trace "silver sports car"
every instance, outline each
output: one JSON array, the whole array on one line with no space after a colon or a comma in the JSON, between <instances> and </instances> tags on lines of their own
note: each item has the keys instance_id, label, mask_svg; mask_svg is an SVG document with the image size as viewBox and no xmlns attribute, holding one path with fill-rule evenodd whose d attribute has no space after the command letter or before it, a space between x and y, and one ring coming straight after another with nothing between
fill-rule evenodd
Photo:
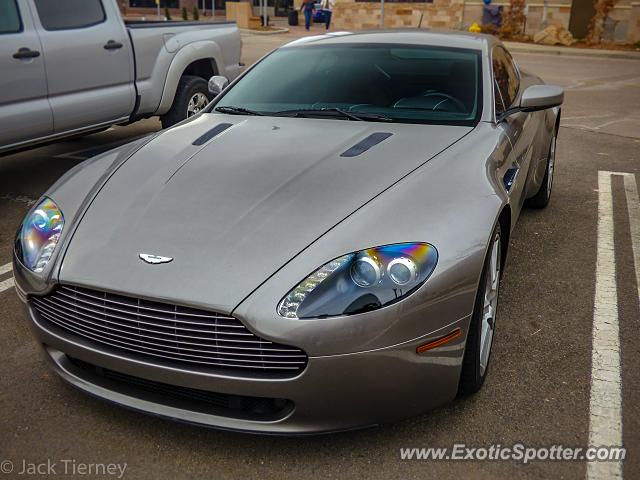
<instances>
[{"instance_id":1,"label":"silver sports car","mask_svg":"<svg viewBox=\"0 0 640 480\"><path fill-rule=\"evenodd\" d=\"M78 165L56 183L27 215L16 236L14 262L16 285L37 338L57 373L67 382L88 393L126 407L195 424L254 432L298 434L341 430L389 422L417 414L480 388L486 377L497 318L498 293L510 235L524 205L540 208L549 203L563 90L521 70L501 43L489 36L404 30L395 32L339 33L300 39L270 53L231 84L217 75L209 83L217 98L199 114L174 127L116 149Z\"/></svg>"}]
</instances>

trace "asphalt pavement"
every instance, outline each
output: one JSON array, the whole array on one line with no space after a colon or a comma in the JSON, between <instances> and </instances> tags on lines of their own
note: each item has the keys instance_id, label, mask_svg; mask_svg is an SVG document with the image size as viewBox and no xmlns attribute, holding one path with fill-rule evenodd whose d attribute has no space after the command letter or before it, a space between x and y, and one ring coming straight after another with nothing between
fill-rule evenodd
<instances>
[{"instance_id":1,"label":"asphalt pavement","mask_svg":"<svg viewBox=\"0 0 640 480\"><path fill-rule=\"evenodd\" d=\"M504 275L490 375L482 391L419 417L374 429L315 437L294 438L264 437L224 432L183 425L114 407L69 388L46 367L10 282L11 273L1 268L11 260L13 237L21 219L31 205L60 174L87 158L160 127L156 119L0 158L0 397L0 462L13 462L13 472L0 478L21 478L22 462L55 462L57 476L75 464L127 464L124 479L188 478L259 478L263 479L302 478L404 478L586 478L588 465L583 461L534 461L527 465L514 461L401 460L401 447L451 447L455 444L486 448L492 445L562 446L587 446L595 419L590 415L591 387L597 341L593 344L594 306L601 283L612 284L617 293L605 298L607 305L617 304L621 390L621 435L628 454L621 470L626 479L640 478L640 345L636 338L640 321L637 270L632 242L640 243L640 231L633 229L634 214L640 207L624 186L637 181L640 162L640 60L515 53L518 64L567 89L558 144L556 179L551 204L543 211L525 210L512 236L507 267ZM292 36L244 36L245 61L250 63ZM616 269L596 272L596 263L608 252ZM603 206L610 198L610 223ZM611 196L602 190L603 185L611 185ZM602 246L610 238L611 250Z\"/></svg>"}]
</instances>

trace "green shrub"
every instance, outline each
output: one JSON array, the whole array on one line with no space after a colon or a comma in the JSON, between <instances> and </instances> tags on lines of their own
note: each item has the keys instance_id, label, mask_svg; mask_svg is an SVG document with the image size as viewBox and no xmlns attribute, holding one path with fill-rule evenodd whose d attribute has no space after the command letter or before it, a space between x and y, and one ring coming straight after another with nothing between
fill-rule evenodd
<instances>
[{"instance_id":1,"label":"green shrub","mask_svg":"<svg viewBox=\"0 0 640 480\"><path fill-rule=\"evenodd\" d=\"M193 20L197 21L198 19L199 21L199 11L197 7L195 5L193 8L193 14L192 12Z\"/></svg>"},{"instance_id":2,"label":"green shrub","mask_svg":"<svg viewBox=\"0 0 640 480\"><path fill-rule=\"evenodd\" d=\"M170 13L169 8L167 7L165 7L165 16L166 20L170 21L172 19Z\"/></svg>"},{"instance_id":3,"label":"green shrub","mask_svg":"<svg viewBox=\"0 0 640 480\"><path fill-rule=\"evenodd\" d=\"M181 12L183 21L184 20L188 20L188 14L187 9L186 7L182 7Z\"/></svg>"}]
</instances>

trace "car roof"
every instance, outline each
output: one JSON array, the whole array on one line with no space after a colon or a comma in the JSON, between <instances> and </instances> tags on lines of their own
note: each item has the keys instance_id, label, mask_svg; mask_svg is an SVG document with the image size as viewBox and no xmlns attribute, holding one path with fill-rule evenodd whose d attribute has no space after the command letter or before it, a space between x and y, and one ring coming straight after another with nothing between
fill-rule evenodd
<instances>
[{"instance_id":1,"label":"car roof","mask_svg":"<svg viewBox=\"0 0 640 480\"><path fill-rule=\"evenodd\" d=\"M384 44L400 44L433 46L485 50L499 42L495 37L483 34L477 34L459 31L437 31L418 28L414 29L380 30L371 30L359 32L334 32L322 35L304 37L289 43L282 47L327 44L373 44L377 43Z\"/></svg>"}]
</instances>

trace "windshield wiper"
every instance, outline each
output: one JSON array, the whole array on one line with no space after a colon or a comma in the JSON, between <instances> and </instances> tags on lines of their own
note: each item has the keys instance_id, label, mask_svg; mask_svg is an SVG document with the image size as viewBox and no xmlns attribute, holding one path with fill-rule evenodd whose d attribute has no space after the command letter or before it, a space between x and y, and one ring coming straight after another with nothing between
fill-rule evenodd
<instances>
[{"instance_id":1,"label":"windshield wiper","mask_svg":"<svg viewBox=\"0 0 640 480\"><path fill-rule=\"evenodd\" d=\"M214 110L222 113L235 114L241 114L250 115L263 116L264 114L257 111L251 110L243 107L229 106L222 106L214 108Z\"/></svg>"},{"instance_id":2,"label":"windshield wiper","mask_svg":"<svg viewBox=\"0 0 640 480\"><path fill-rule=\"evenodd\" d=\"M392 118L379 114L373 113L359 112L355 113L338 108L320 108L316 109L298 109L275 112L274 115L279 116L304 117L321 116L326 116L336 118L345 118L356 121L392 121Z\"/></svg>"}]
</instances>

